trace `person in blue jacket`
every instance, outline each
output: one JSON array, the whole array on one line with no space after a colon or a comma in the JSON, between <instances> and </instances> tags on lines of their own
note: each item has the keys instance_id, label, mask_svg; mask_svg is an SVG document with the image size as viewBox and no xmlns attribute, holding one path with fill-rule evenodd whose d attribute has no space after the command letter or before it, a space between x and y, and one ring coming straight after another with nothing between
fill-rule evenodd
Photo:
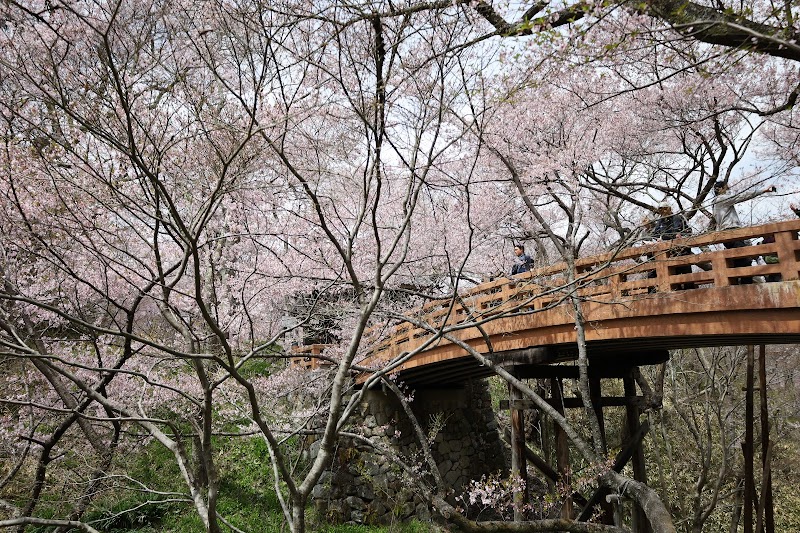
<instances>
[{"instance_id":1,"label":"person in blue jacket","mask_svg":"<svg viewBox=\"0 0 800 533\"><path fill-rule=\"evenodd\" d=\"M530 271L533 263L533 261L531 257L525 253L524 245L518 244L514 246L515 260L511 270L511 274L514 275Z\"/></svg>"}]
</instances>

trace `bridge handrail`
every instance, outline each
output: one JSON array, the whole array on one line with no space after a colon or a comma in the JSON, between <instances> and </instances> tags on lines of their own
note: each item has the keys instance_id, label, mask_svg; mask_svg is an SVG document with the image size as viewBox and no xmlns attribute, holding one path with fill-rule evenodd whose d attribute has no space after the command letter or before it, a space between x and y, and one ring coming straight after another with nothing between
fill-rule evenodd
<instances>
[{"instance_id":1,"label":"bridge handrail","mask_svg":"<svg viewBox=\"0 0 800 533\"><path fill-rule=\"evenodd\" d=\"M294 346L292 348L292 353L300 355L291 358L290 361L292 365L307 370L313 370L319 368L328 364L327 361L320 360L318 357L329 344L312 344L310 345Z\"/></svg>"},{"instance_id":2,"label":"bridge handrail","mask_svg":"<svg viewBox=\"0 0 800 533\"><path fill-rule=\"evenodd\" d=\"M664 293L674 290L710 287L723 287L736 284L738 278L758 276L780 276L781 281L797 280L800 272L800 218L786 221L711 233L632 247L579 259L575 263L575 277L581 280L576 289L579 297L602 301L648 297L652 293ZM510 277L505 277L479 285L462 293L459 302L453 304L451 299L436 300L424 304L414 315L415 320L436 327L454 325L466 320L468 315L486 317L500 313L540 311L560 302L568 292L563 286L567 279L567 264L563 262ZM396 347L391 353L399 353L400 347L430 334L430 330L405 322L391 328L391 334L375 348L370 358L388 356L387 350ZM714 245L774 236L774 242L728 249L709 249ZM733 259L754 259L760 256L777 256L777 263L734 268ZM691 273L675 273L681 267L693 267ZM688 253L689 248L701 248L701 253Z\"/></svg>"}]
</instances>

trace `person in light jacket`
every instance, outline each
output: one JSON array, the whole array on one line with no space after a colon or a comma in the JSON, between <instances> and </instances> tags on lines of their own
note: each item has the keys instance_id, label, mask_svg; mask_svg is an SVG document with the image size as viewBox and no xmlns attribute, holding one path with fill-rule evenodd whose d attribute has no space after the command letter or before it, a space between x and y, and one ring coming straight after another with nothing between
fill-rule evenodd
<instances>
[{"instance_id":1,"label":"person in light jacket","mask_svg":"<svg viewBox=\"0 0 800 533\"><path fill-rule=\"evenodd\" d=\"M714 185L713 189L715 196L713 204L713 214L717 231L739 228L741 224L735 205L767 193L776 192L776 187L772 185L764 189L759 189L737 193L731 193L726 181L717 181ZM738 248L752 245L748 240L738 240L724 243L726 249ZM740 258L732 260L734 267L750 267L752 260L747 258ZM739 284L753 284L753 277L741 277L737 279Z\"/></svg>"}]
</instances>

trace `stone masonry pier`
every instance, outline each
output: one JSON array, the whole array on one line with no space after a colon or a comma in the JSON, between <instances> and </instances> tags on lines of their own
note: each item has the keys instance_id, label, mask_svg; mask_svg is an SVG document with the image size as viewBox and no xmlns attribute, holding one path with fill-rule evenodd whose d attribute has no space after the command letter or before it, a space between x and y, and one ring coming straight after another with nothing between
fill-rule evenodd
<instances>
[{"instance_id":1,"label":"stone masonry pier","mask_svg":"<svg viewBox=\"0 0 800 533\"><path fill-rule=\"evenodd\" d=\"M455 503L454 497L461 494L471 481L499 471L507 473L506 453L501 442L486 380L472 380L458 388L436 389L421 389L414 391L412 410L428 436L432 452L443 480L452 492L448 499ZM413 493L413 485L393 462L373 452L365 445L342 439L330 470L324 474L313 493L314 506L327 521L378 524L388 524L413 518L424 519L431 514L427 505ZM412 463L423 465L418 440L400 402L389 392L371 390L365 392L360 413L350 429L380 442ZM427 475L424 465L419 475Z\"/></svg>"}]
</instances>

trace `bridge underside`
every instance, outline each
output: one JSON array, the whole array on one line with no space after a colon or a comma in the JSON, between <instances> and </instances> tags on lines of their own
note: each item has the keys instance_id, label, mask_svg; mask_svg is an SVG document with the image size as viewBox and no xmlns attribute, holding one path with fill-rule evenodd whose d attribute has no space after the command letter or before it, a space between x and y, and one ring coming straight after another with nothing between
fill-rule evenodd
<instances>
[{"instance_id":1,"label":"bridge underside","mask_svg":"<svg viewBox=\"0 0 800 533\"><path fill-rule=\"evenodd\" d=\"M667 350L685 348L763 344L787 344L800 342L800 281L783 282L701 289L649 295L626 301L590 301L585 303L583 311L586 318L586 337L590 366L614 370L659 363L667 360ZM577 359L576 331L573 320L566 305L547 310L516 314L500 317L483 325L484 336L474 328L459 331L458 338L497 363L532 369ZM398 378L413 386L439 386L455 385L467 379L489 376L494 371L481 365L464 348L443 340L439 345L418 354L398 368ZM401 350L414 349L411 345L401 346Z\"/></svg>"}]
</instances>

